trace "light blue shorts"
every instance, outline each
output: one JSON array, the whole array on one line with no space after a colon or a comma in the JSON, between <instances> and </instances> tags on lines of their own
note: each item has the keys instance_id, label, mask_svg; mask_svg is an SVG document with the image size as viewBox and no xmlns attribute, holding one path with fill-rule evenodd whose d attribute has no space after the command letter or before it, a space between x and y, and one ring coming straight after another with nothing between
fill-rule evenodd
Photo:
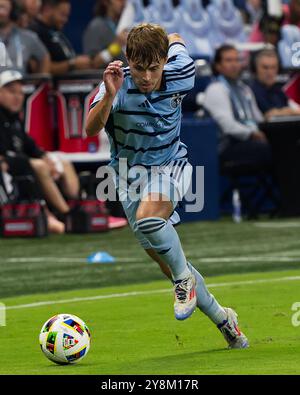
<instances>
[{"instance_id":1,"label":"light blue shorts","mask_svg":"<svg viewBox=\"0 0 300 395\"><path fill-rule=\"evenodd\" d=\"M153 248L148 241L138 229L136 223L136 213L142 199L150 193L157 193L166 196L166 200L173 202L174 213L170 216L169 221L174 225L180 222L180 218L175 209L177 205L182 199L190 186L192 173L192 165L185 159L172 161L169 165L152 168L152 170L145 171L145 168L140 174L138 166L134 168L134 177L129 177L127 182L120 182L120 176L117 177L117 189L121 203L130 225L136 237L144 249ZM131 175L131 169L128 175Z\"/></svg>"}]
</instances>

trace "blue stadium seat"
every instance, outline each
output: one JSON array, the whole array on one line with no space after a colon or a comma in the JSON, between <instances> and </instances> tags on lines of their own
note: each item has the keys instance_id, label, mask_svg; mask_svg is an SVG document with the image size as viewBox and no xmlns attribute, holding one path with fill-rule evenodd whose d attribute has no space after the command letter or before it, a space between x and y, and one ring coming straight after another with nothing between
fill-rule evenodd
<instances>
[{"instance_id":1,"label":"blue stadium seat","mask_svg":"<svg viewBox=\"0 0 300 395\"><path fill-rule=\"evenodd\" d=\"M211 18L214 38L213 44L215 48L220 45L226 42L230 42L233 43L237 42L241 43L246 41L246 34L245 34L243 21L240 12L234 5L232 0L212 0L210 5L208 5L207 10Z\"/></svg>"},{"instance_id":2,"label":"blue stadium seat","mask_svg":"<svg viewBox=\"0 0 300 395\"><path fill-rule=\"evenodd\" d=\"M179 31L185 41L190 54L195 57L202 57L210 59L213 55L213 49L211 45L211 40L213 39L212 34L210 17L203 6L202 0L181 0L178 9L181 18L179 26L180 26Z\"/></svg>"},{"instance_id":3,"label":"blue stadium seat","mask_svg":"<svg viewBox=\"0 0 300 395\"><path fill-rule=\"evenodd\" d=\"M147 8L144 7L143 0L130 0L130 1L134 8L135 13L134 24L137 24L142 23L148 21L150 17Z\"/></svg>"},{"instance_id":4,"label":"blue stadium seat","mask_svg":"<svg viewBox=\"0 0 300 395\"><path fill-rule=\"evenodd\" d=\"M297 50L299 53L299 47L293 47L293 44L300 42L300 29L295 25L284 25L281 29L281 39L278 44L278 50L281 62L282 68L289 68L298 67L300 66L293 61L293 55L295 55Z\"/></svg>"},{"instance_id":5,"label":"blue stadium seat","mask_svg":"<svg viewBox=\"0 0 300 395\"><path fill-rule=\"evenodd\" d=\"M173 33L178 31L178 27L180 24L180 17L175 6L174 8L172 0L151 0L151 5L149 6L151 10L151 22L157 23L161 25L165 28L168 33Z\"/></svg>"},{"instance_id":6,"label":"blue stadium seat","mask_svg":"<svg viewBox=\"0 0 300 395\"><path fill-rule=\"evenodd\" d=\"M132 5L133 3L135 13L135 17L134 22L136 23L140 23L144 22L145 17L144 16L144 9L142 0L131 0Z\"/></svg>"}]
</instances>

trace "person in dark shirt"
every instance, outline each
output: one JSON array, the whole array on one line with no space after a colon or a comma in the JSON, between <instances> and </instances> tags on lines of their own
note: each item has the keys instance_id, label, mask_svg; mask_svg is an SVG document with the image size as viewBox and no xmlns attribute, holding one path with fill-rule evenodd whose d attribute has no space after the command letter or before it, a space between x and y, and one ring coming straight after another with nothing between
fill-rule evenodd
<instances>
[{"instance_id":1,"label":"person in dark shirt","mask_svg":"<svg viewBox=\"0 0 300 395\"><path fill-rule=\"evenodd\" d=\"M280 215L288 217L300 216L300 190L299 181L300 169L299 130L299 122L296 116L300 114L300 109L299 105L288 98L282 90L280 85L276 82L279 69L279 60L276 51L272 49L263 50L256 55L254 66L255 78L252 82L252 89L255 95L258 106L263 113L267 121L264 125L261 125L262 129L267 134L272 150L282 202ZM291 119L282 119L287 116Z\"/></svg>"},{"instance_id":2,"label":"person in dark shirt","mask_svg":"<svg viewBox=\"0 0 300 395\"><path fill-rule=\"evenodd\" d=\"M0 160L4 161L8 166L9 172L14 176L33 175L38 182L45 200L63 216L69 213L70 209L56 182L59 181L66 196L70 198L77 198L79 193L79 180L71 163L64 161L60 162L62 168L59 168L58 163L53 160L50 154L39 148L31 137L25 132L24 127L19 115L24 103L24 96L22 84L22 75L17 71L8 69L0 72ZM64 224L59 221L49 212L50 230L58 230L61 234L64 230Z\"/></svg>"},{"instance_id":3,"label":"person in dark shirt","mask_svg":"<svg viewBox=\"0 0 300 395\"><path fill-rule=\"evenodd\" d=\"M254 93L259 108L267 120L274 117L300 115L300 106L295 102L289 99L284 92L281 87L277 82L277 78L279 70L279 59L275 50L271 49L266 49L258 52L254 60L254 65L255 77L251 83L251 87Z\"/></svg>"},{"instance_id":4,"label":"person in dark shirt","mask_svg":"<svg viewBox=\"0 0 300 395\"><path fill-rule=\"evenodd\" d=\"M47 48L51 57L50 73L54 75L61 75L73 70L82 70L91 69L91 58L87 55L81 55L77 56L72 45L62 30L69 18L71 10L71 4L69 0L42 0L42 4L41 11L37 19L31 24L30 29L36 32Z\"/></svg>"}]
</instances>

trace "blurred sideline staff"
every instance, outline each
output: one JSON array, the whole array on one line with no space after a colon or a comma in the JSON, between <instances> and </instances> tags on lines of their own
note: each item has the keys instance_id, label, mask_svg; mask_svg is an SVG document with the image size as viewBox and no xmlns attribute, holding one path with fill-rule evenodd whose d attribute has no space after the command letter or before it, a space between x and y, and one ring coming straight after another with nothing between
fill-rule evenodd
<instances>
[{"instance_id":1,"label":"blurred sideline staff","mask_svg":"<svg viewBox=\"0 0 300 395\"><path fill-rule=\"evenodd\" d=\"M282 87L277 83L277 79L279 72L279 68L280 64L277 52L273 49L265 49L257 53L253 62L253 78L250 85L254 93L259 108L267 120L273 117L292 116L300 116L300 106L294 101L288 98L282 89Z\"/></svg>"},{"instance_id":2,"label":"blurred sideline staff","mask_svg":"<svg viewBox=\"0 0 300 395\"><path fill-rule=\"evenodd\" d=\"M0 159L7 164L9 173L13 176L33 175L38 184L42 194L48 204L63 218L71 211L64 197L72 199L78 198L79 192L79 180L71 162L60 160L56 160L48 153L39 148L31 137L25 132L24 127L19 115L24 103L24 96L22 82L23 76L17 71L10 69L0 72ZM50 232L63 233L65 229L63 222L57 220L48 209L48 222ZM63 195L58 187L58 183L63 192Z\"/></svg>"},{"instance_id":3,"label":"blurred sideline staff","mask_svg":"<svg viewBox=\"0 0 300 395\"><path fill-rule=\"evenodd\" d=\"M261 126L265 132L271 145L278 181L280 186L282 201L282 205L281 212L283 216L300 216L300 185L299 181L300 169L300 149L299 145L300 133L300 106L295 102L288 98L282 89L281 85L277 83L277 79L279 70L279 60L276 51L272 50L262 50L256 56L254 60L254 78L251 84L259 107L268 122Z\"/></svg>"},{"instance_id":4,"label":"blurred sideline staff","mask_svg":"<svg viewBox=\"0 0 300 395\"><path fill-rule=\"evenodd\" d=\"M118 23L126 5L126 0L98 0L96 3L94 12L95 16L88 25L83 36L83 44L84 52L93 58L93 67L98 68L106 65L112 61L117 59L127 63L126 58L121 48L126 45L127 35L128 34L126 30L117 34Z\"/></svg>"},{"instance_id":5,"label":"blurred sideline staff","mask_svg":"<svg viewBox=\"0 0 300 395\"><path fill-rule=\"evenodd\" d=\"M91 58L87 55L76 55L75 51L70 41L62 31L69 19L71 11L71 4L69 0L42 0L41 10L39 15L30 26L33 31L37 33L40 38L49 51L51 60L50 65L50 73L53 75L62 75L74 70L87 70L92 68Z\"/></svg>"},{"instance_id":6,"label":"blurred sideline staff","mask_svg":"<svg viewBox=\"0 0 300 395\"><path fill-rule=\"evenodd\" d=\"M24 73L48 73L50 69L50 60L48 52L44 45L36 34L30 30L21 28L16 25L17 15L15 15L14 3L13 0L0 0L0 67L12 67L17 69Z\"/></svg>"},{"instance_id":7,"label":"blurred sideline staff","mask_svg":"<svg viewBox=\"0 0 300 395\"><path fill-rule=\"evenodd\" d=\"M17 25L22 28L29 28L29 27L34 20L38 15L40 11L41 5L41 0L15 0L15 4L16 16Z\"/></svg>"},{"instance_id":8,"label":"blurred sideline staff","mask_svg":"<svg viewBox=\"0 0 300 395\"><path fill-rule=\"evenodd\" d=\"M205 92L204 106L219 126L221 131L219 138L219 153L221 163L229 161L253 164L260 166L270 165L272 161L271 156L271 151L266 137L259 127L259 123L264 120L263 116L257 106L254 95L249 86L243 83L241 79L242 66L237 49L231 45L224 45L216 50L213 67L215 77L215 81L210 84Z\"/></svg>"}]
</instances>

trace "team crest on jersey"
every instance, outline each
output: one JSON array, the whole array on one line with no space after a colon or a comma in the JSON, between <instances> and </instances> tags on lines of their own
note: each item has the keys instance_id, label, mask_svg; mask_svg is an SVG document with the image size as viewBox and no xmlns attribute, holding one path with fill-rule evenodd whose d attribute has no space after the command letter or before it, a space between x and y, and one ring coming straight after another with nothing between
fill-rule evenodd
<instances>
[{"instance_id":1,"label":"team crest on jersey","mask_svg":"<svg viewBox=\"0 0 300 395\"><path fill-rule=\"evenodd\" d=\"M171 107L173 108L177 108L181 103L183 99L183 98L180 94L176 94L172 96L171 101Z\"/></svg>"}]
</instances>

